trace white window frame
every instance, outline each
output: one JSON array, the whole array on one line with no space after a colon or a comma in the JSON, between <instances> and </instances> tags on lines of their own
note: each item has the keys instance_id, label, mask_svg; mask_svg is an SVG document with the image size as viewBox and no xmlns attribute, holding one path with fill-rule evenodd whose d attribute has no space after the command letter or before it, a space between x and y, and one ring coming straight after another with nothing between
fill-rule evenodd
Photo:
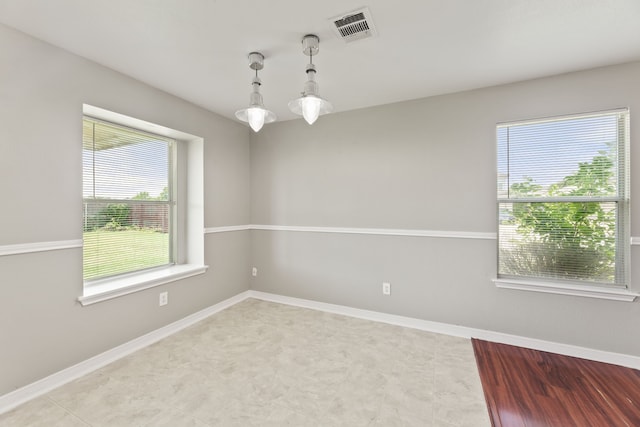
<instances>
[{"instance_id":1,"label":"white window frame","mask_svg":"<svg viewBox=\"0 0 640 427\"><path fill-rule=\"evenodd\" d=\"M85 104L83 108L83 115L131 128L177 140L175 170L176 175L173 198L176 204L174 216L175 247L174 264L164 267L90 281L83 288L83 293L77 300L83 305L88 305L158 286L196 275L205 273L208 268L204 263L204 202L203 179L204 175L203 158L203 138L89 105Z\"/></svg>"},{"instance_id":2,"label":"white window frame","mask_svg":"<svg viewBox=\"0 0 640 427\"><path fill-rule=\"evenodd\" d=\"M634 301L640 294L630 291L628 287L630 254L629 219L629 170L628 166L629 156L629 122L628 109L618 109L592 113L567 115L548 118L504 123L499 123L496 127L496 133L500 128L518 125L585 117L603 114L627 113L624 131L624 140L623 145L618 147L619 153L619 183L621 187L618 197L612 199L618 206L618 216L616 220L616 228L619 244L616 251L617 265L623 265L623 270L617 272L623 279L624 285L596 284L585 284L567 281L539 279L534 277L505 275L498 274L497 278L493 280L496 286L500 288L597 298L620 301ZM576 201L578 200L544 199L540 198L524 199L503 198L497 197L497 228L500 229L500 205L504 203L523 202L551 202L556 201L561 202ZM498 232L497 249L497 262L499 267L500 257L500 241Z\"/></svg>"}]
</instances>

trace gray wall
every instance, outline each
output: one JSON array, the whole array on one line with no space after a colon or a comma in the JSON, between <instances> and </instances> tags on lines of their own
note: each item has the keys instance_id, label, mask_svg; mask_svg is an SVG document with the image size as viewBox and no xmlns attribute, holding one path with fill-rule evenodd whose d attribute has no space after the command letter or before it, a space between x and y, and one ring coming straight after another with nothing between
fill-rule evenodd
<instances>
[{"instance_id":1,"label":"gray wall","mask_svg":"<svg viewBox=\"0 0 640 427\"><path fill-rule=\"evenodd\" d=\"M310 127L300 120L269 125L251 139L251 221L255 224L298 226L386 228L483 232L496 232L496 168L495 127L498 122L626 107L631 108L631 165L640 165L640 137L635 130L635 112L640 111L640 62L519 83L325 116ZM640 356L640 304L498 289L490 282L496 275L496 240L330 234L283 231L252 231L252 262L260 272L251 285L252 289L366 309ZM635 268L640 260L640 246L632 249L632 289L640 292L640 272ZM632 212L639 212L640 175L632 173ZM640 236L640 217L632 216L632 235ZM392 296L382 296L381 282L392 282Z\"/></svg>"},{"instance_id":2,"label":"gray wall","mask_svg":"<svg viewBox=\"0 0 640 427\"><path fill-rule=\"evenodd\" d=\"M249 131L247 127L223 118L142 83L0 25L0 193L2 197L0 223L0 245L82 239L81 151L82 107L85 103L179 130L204 138L205 228L249 223L250 182ZM178 281L171 284L84 307L75 300L82 294L82 249L62 250L0 257L0 395L11 391L248 289L249 275L250 233L246 231L205 235L205 261L210 267L206 274ZM158 292L169 289L169 305L158 308Z\"/></svg>"}]
</instances>

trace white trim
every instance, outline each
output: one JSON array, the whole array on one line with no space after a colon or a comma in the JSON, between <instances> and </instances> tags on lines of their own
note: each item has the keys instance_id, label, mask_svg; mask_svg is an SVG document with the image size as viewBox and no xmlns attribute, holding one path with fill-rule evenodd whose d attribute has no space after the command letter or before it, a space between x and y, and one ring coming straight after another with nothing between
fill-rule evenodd
<instances>
[{"instance_id":1,"label":"white trim","mask_svg":"<svg viewBox=\"0 0 640 427\"><path fill-rule=\"evenodd\" d=\"M238 225L234 226L229 226L209 227L204 229L204 234L217 233L229 232L238 231L243 231L250 230L252 226L248 225Z\"/></svg>"},{"instance_id":2,"label":"white trim","mask_svg":"<svg viewBox=\"0 0 640 427\"><path fill-rule=\"evenodd\" d=\"M0 415L26 402L107 365L132 353L150 345L200 321L248 298L248 290L221 302L176 321L104 352L70 367L57 372L51 375L0 397Z\"/></svg>"},{"instance_id":3,"label":"white trim","mask_svg":"<svg viewBox=\"0 0 640 427\"><path fill-rule=\"evenodd\" d=\"M22 244L0 245L0 256L4 256L39 252L75 248L81 248L84 242L80 239L78 240L69 240L57 241L39 242Z\"/></svg>"},{"instance_id":4,"label":"white trim","mask_svg":"<svg viewBox=\"0 0 640 427\"><path fill-rule=\"evenodd\" d=\"M209 267L205 265L199 265L183 264L147 272L134 274L114 279L107 279L90 284L85 284L82 296L78 297L78 301L84 306L108 300L143 290L189 277L205 273Z\"/></svg>"},{"instance_id":5,"label":"white trim","mask_svg":"<svg viewBox=\"0 0 640 427\"><path fill-rule=\"evenodd\" d=\"M503 128L513 126L546 123L569 119L577 119L593 117L597 117L619 113L629 113L629 108L625 107L621 107L608 110L585 112L581 113L556 116L547 116L530 119L526 119L509 122L501 122L497 123L497 128Z\"/></svg>"},{"instance_id":6,"label":"white trim","mask_svg":"<svg viewBox=\"0 0 640 427\"><path fill-rule=\"evenodd\" d=\"M262 225L252 224L249 229L256 230L277 231L310 232L330 233L351 234L380 235L400 236L421 237L450 238L481 239L496 240L496 233L488 232L453 231L407 229L362 228L330 227L296 226L268 225Z\"/></svg>"},{"instance_id":7,"label":"white trim","mask_svg":"<svg viewBox=\"0 0 640 427\"><path fill-rule=\"evenodd\" d=\"M135 130L141 130L150 133L155 134L169 138L185 141L197 140L201 139L200 137L184 132L139 119L91 105L87 104L83 104L83 114L92 118L131 128Z\"/></svg>"},{"instance_id":8,"label":"white trim","mask_svg":"<svg viewBox=\"0 0 640 427\"><path fill-rule=\"evenodd\" d=\"M96 370L132 353L152 344L248 298L252 298L322 311L437 333L470 339L475 338L550 352L629 367L640 370L640 357L592 349L576 346L455 325L429 321L384 313L290 297L252 290L248 290L216 304L93 357L0 397L0 415L24 403Z\"/></svg>"},{"instance_id":9,"label":"white trim","mask_svg":"<svg viewBox=\"0 0 640 427\"><path fill-rule=\"evenodd\" d=\"M551 283L521 280L507 279L492 279L498 289L499 288L538 292L594 298L629 302L633 302L640 294L625 289L619 288L597 286Z\"/></svg>"},{"instance_id":10,"label":"white trim","mask_svg":"<svg viewBox=\"0 0 640 427\"><path fill-rule=\"evenodd\" d=\"M640 370L640 357L588 348L572 345L507 334L462 326L436 322L372 311L296 298L250 290L249 297L278 303L301 307L343 315L437 333L460 337L469 339L474 338L550 352L628 367Z\"/></svg>"},{"instance_id":11,"label":"white trim","mask_svg":"<svg viewBox=\"0 0 640 427\"><path fill-rule=\"evenodd\" d=\"M619 203L623 201L623 199L619 197L603 196L569 196L547 197L538 197L533 196L529 197L498 197L497 202L501 204L514 203L557 203L561 201L563 203L582 203L599 202L597 203L612 202Z\"/></svg>"},{"instance_id":12,"label":"white trim","mask_svg":"<svg viewBox=\"0 0 640 427\"><path fill-rule=\"evenodd\" d=\"M256 224L249 224L247 225L209 227L204 229L204 234L251 230L273 231L302 232L332 233L345 234L383 235L394 236L424 237L443 238L454 238L477 239L496 240L496 233L490 232L452 231L410 229L361 228L337 227L303 226L266 225Z\"/></svg>"},{"instance_id":13,"label":"white trim","mask_svg":"<svg viewBox=\"0 0 640 427\"><path fill-rule=\"evenodd\" d=\"M204 229L204 234L251 230L284 231L316 232L354 234L389 235L419 237L458 238L496 240L496 233L486 232L475 232L453 231L395 229L380 229L325 227L287 226L263 225L237 225L232 226L208 227ZM76 248L81 248L84 243L80 240L70 240L7 245L0 245L0 256L40 252ZM631 237L630 245L640 245L640 237Z\"/></svg>"},{"instance_id":14,"label":"white trim","mask_svg":"<svg viewBox=\"0 0 640 427\"><path fill-rule=\"evenodd\" d=\"M470 328L447 324L434 322L379 312L366 310L303 299L258 291L250 290L249 295L250 297L267 301L343 315L351 317L385 323L443 334L460 337L467 338L471 337Z\"/></svg>"}]
</instances>

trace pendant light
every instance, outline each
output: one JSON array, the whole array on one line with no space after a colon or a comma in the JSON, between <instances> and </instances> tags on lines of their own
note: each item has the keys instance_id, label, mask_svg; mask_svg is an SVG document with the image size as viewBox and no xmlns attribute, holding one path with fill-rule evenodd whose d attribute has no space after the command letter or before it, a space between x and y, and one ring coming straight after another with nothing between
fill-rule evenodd
<instances>
[{"instance_id":1,"label":"pendant light","mask_svg":"<svg viewBox=\"0 0 640 427\"><path fill-rule=\"evenodd\" d=\"M252 81L252 86L253 90L250 96L250 102L249 107L237 111L235 114L238 119L244 122L248 122L251 128L257 133L265 123L270 123L276 120L276 115L264 107L262 96L259 91L261 85L261 81L258 77L258 71L264 67L264 56L258 52L253 52L248 55L249 63L249 67L255 71L255 76Z\"/></svg>"},{"instance_id":2,"label":"pendant light","mask_svg":"<svg viewBox=\"0 0 640 427\"><path fill-rule=\"evenodd\" d=\"M313 63L313 55L317 55L319 51L319 40L318 36L309 34L303 37L302 42L304 54L310 57L310 61L306 68L306 73L308 79L304 86L304 90L301 97L289 102L289 109L295 114L302 115L307 122L311 125L316 121L319 115L330 113L333 109L332 104L318 95L318 85L315 79L316 69Z\"/></svg>"}]
</instances>

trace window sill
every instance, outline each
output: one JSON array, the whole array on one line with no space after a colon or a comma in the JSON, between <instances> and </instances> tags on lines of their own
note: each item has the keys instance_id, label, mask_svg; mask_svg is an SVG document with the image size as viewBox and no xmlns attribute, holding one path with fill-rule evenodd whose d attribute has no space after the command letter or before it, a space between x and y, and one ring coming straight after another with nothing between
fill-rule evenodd
<instances>
[{"instance_id":1,"label":"window sill","mask_svg":"<svg viewBox=\"0 0 640 427\"><path fill-rule=\"evenodd\" d=\"M77 300L84 306L104 301L171 282L181 279L205 273L209 266L203 265L184 264L182 265L176 265L166 268L119 278L85 286L83 294Z\"/></svg>"},{"instance_id":2,"label":"window sill","mask_svg":"<svg viewBox=\"0 0 640 427\"><path fill-rule=\"evenodd\" d=\"M621 288L597 286L564 284L541 282L510 279L492 279L497 288L520 290L555 294L576 296L629 302L633 302L640 294Z\"/></svg>"}]
</instances>

